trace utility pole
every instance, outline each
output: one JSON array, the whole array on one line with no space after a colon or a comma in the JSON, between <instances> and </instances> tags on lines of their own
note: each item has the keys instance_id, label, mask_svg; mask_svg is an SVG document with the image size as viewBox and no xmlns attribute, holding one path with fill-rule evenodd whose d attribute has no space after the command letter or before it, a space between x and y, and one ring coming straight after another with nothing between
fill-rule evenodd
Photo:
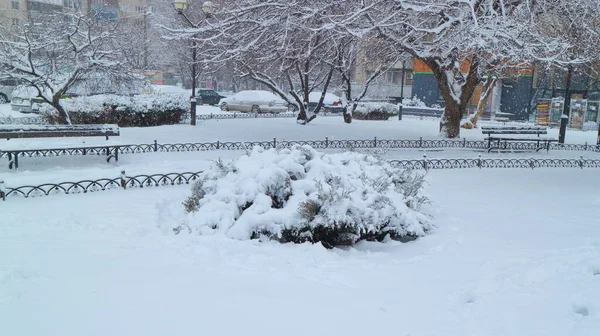
<instances>
[{"instance_id":1,"label":"utility pole","mask_svg":"<svg viewBox=\"0 0 600 336\"><path fill-rule=\"evenodd\" d=\"M566 81L565 92L565 96L563 109L563 113L561 116L561 121L559 133L559 137L558 142L563 145L565 142L566 131L569 117L570 110L571 96L570 88L573 69L572 65L569 65L568 68Z\"/></svg>"}]
</instances>

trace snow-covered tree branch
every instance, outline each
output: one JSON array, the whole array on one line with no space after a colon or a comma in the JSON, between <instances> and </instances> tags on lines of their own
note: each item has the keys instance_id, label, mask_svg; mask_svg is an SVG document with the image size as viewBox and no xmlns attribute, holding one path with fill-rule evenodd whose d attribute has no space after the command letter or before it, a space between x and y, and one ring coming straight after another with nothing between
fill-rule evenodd
<instances>
[{"instance_id":1,"label":"snow-covered tree branch","mask_svg":"<svg viewBox=\"0 0 600 336\"><path fill-rule=\"evenodd\" d=\"M119 51L108 47L110 39L114 37L112 24L96 20L93 16L73 13L48 13L44 16L37 17L18 29L3 31L0 37L0 76L13 79L22 84L35 88L39 97L58 111L60 122L71 123L68 114L61 105L60 100L75 84L93 78L123 77L128 72L121 67Z\"/></svg>"}]
</instances>

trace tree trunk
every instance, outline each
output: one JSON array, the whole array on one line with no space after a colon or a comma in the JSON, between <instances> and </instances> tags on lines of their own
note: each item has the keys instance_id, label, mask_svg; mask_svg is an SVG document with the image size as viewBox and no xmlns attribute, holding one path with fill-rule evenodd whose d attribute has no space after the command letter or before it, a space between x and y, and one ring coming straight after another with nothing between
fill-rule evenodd
<instances>
[{"instance_id":1,"label":"tree trunk","mask_svg":"<svg viewBox=\"0 0 600 336\"><path fill-rule=\"evenodd\" d=\"M459 104L453 101L451 102L447 102L445 107L444 112L440 121L440 128L439 130L441 135L447 138L456 138L460 137L460 124L462 117L465 113L466 109Z\"/></svg>"},{"instance_id":2,"label":"tree trunk","mask_svg":"<svg viewBox=\"0 0 600 336\"><path fill-rule=\"evenodd\" d=\"M440 92L445 102L445 109L440 122L440 135L447 138L456 138L460 137L461 120L466 111L466 108L480 79L477 59L475 56L468 59L462 59L458 58L450 62L445 62L452 65L442 66L438 59L434 58L428 58L422 59L430 68L433 72L438 84ZM460 64L464 62L469 62L469 69L466 75L461 74L461 69Z\"/></svg>"},{"instance_id":3,"label":"tree trunk","mask_svg":"<svg viewBox=\"0 0 600 336\"><path fill-rule=\"evenodd\" d=\"M299 112L297 118L297 123L304 124L308 123L307 122L306 110L302 103L299 107Z\"/></svg>"},{"instance_id":4,"label":"tree trunk","mask_svg":"<svg viewBox=\"0 0 600 336\"><path fill-rule=\"evenodd\" d=\"M478 119L482 116L485 108L487 99L492 91L497 81L496 77L489 76L486 81L482 89L482 93L479 99L477 107L476 113L461 125L462 128L467 129L472 129L477 127L477 123Z\"/></svg>"},{"instance_id":5,"label":"tree trunk","mask_svg":"<svg viewBox=\"0 0 600 336\"><path fill-rule=\"evenodd\" d=\"M346 107L343 111L343 116L344 122L349 124L352 123L352 115L357 105L357 103L355 102L350 102L352 103L347 103Z\"/></svg>"},{"instance_id":6,"label":"tree trunk","mask_svg":"<svg viewBox=\"0 0 600 336\"><path fill-rule=\"evenodd\" d=\"M56 109L58 115L57 119L60 124L62 124L71 125L71 121L68 112L62 107L58 101L54 101L50 104Z\"/></svg>"}]
</instances>

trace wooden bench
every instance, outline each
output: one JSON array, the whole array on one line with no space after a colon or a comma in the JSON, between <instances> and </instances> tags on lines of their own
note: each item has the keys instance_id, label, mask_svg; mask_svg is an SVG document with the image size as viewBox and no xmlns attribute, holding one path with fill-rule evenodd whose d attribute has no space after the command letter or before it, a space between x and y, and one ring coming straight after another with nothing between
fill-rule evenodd
<instances>
[{"instance_id":1,"label":"wooden bench","mask_svg":"<svg viewBox=\"0 0 600 336\"><path fill-rule=\"evenodd\" d=\"M119 136L120 133L118 125L105 124L93 125L0 125L0 139L4 138L8 140L12 138L41 138L64 137L82 137L105 136L108 141L109 136Z\"/></svg>"},{"instance_id":2,"label":"wooden bench","mask_svg":"<svg viewBox=\"0 0 600 336\"><path fill-rule=\"evenodd\" d=\"M509 142L536 142L535 150L538 151L542 149L549 151L550 144L557 141L556 139L542 138L539 136L547 134L547 130L545 127L535 126L485 126L481 128L483 133L489 136L485 139L488 141L488 153L495 149L499 150L502 149L507 150ZM502 135L537 135L537 138L521 138L505 137Z\"/></svg>"},{"instance_id":3,"label":"wooden bench","mask_svg":"<svg viewBox=\"0 0 600 336\"><path fill-rule=\"evenodd\" d=\"M15 138L35 138L82 137L105 136L107 141L110 136L120 136L119 125L101 124L99 125L0 125L0 139L4 138L8 140ZM119 146L95 146L93 147L57 148L0 150L0 153L6 153L9 164L9 169L17 169L19 166L19 156L40 157L53 156L51 153L61 151L81 151L83 156L89 153L102 154L106 155L107 163L113 158L118 163Z\"/></svg>"}]
</instances>

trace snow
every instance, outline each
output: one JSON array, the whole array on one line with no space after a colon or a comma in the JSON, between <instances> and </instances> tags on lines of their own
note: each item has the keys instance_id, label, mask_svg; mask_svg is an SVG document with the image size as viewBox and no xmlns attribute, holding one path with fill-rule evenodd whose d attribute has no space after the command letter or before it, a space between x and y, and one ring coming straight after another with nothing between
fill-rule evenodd
<instances>
[{"instance_id":1,"label":"snow","mask_svg":"<svg viewBox=\"0 0 600 336\"><path fill-rule=\"evenodd\" d=\"M274 101L283 103L284 101L279 97L272 93L267 91L257 90L244 90L246 91L241 91L229 97L221 99L221 102L228 102L232 99L240 101L250 101L263 102Z\"/></svg>"},{"instance_id":2,"label":"snow","mask_svg":"<svg viewBox=\"0 0 600 336\"><path fill-rule=\"evenodd\" d=\"M185 89L177 86L171 85L152 85L153 90L155 93L168 94L185 94L189 95L191 94L190 90Z\"/></svg>"},{"instance_id":3,"label":"snow","mask_svg":"<svg viewBox=\"0 0 600 336\"><path fill-rule=\"evenodd\" d=\"M180 125L140 128L120 128L120 136L110 137L108 141L103 137L28 139L14 139L0 142L0 150L85 147L98 146L112 146L134 144L153 144L155 139L160 144L193 143L235 141L256 141L309 140L340 140L357 139L373 140L376 136L378 141L386 139L439 139L437 133L438 121L411 119L382 121L364 121L356 120L351 124L344 124L341 117L318 117L306 126L295 125L294 118L230 119L199 121L196 126ZM119 177L122 168L130 175L199 171L209 168L215 159L232 160L242 155L243 151L216 150L197 152L165 152L120 155L118 164L106 162L103 155L19 158L19 171L9 170L6 157L0 158L0 179L4 179L7 186L12 188L24 185L38 185L50 182L60 182ZM421 159L425 152L429 159L444 158L476 158L481 154L483 158L575 158L600 159L600 153L572 151L562 151L514 153L490 153L458 148L444 149L379 149L358 149L363 153L383 155L388 159ZM567 142L595 144L597 132L567 131ZM468 140L484 140L481 130L462 130L462 135ZM217 108L209 106L198 106L199 113L209 113ZM548 129L548 136L558 138L558 129ZM344 149L330 149L327 153L339 152Z\"/></svg>"},{"instance_id":4,"label":"snow","mask_svg":"<svg viewBox=\"0 0 600 336\"><path fill-rule=\"evenodd\" d=\"M355 248L327 250L317 245L281 245L276 243L232 240L217 236L175 235L163 223L173 217L170 212L189 192L189 186L159 188L28 199L12 199L0 205L4 217L0 227L0 334L5 335L256 335L306 335L308 329L315 335L358 335L399 333L403 335L504 335L589 336L600 330L600 229L597 224L600 181L595 170L576 171L556 169L524 170L474 170L430 171L428 193L433 202L435 227L431 234L411 243L364 243ZM556 195L565 195L556 207Z\"/></svg>"},{"instance_id":5,"label":"snow","mask_svg":"<svg viewBox=\"0 0 600 336\"><path fill-rule=\"evenodd\" d=\"M323 104L332 105L336 102L340 102L341 98L331 93L326 93L323 102ZM319 101L322 93L320 92L310 92L309 95L309 102L316 103Z\"/></svg>"},{"instance_id":6,"label":"snow","mask_svg":"<svg viewBox=\"0 0 600 336\"><path fill-rule=\"evenodd\" d=\"M0 104L0 118L17 118L37 116L36 114L24 113L17 112L12 110L10 102L5 104Z\"/></svg>"},{"instance_id":7,"label":"snow","mask_svg":"<svg viewBox=\"0 0 600 336\"><path fill-rule=\"evenodd\" d=\"M189 196L191 185L109 191L75 195L58 195L26 199L9 196L0 208L0 335L221 335L257 334L266 335L306 335L308 327L312 334L353 335L400 333L404 335L571 336L595 335L600 328L600 231L597 218L600 182L597 169L475 169L431 171L426 175L432 231L412 243L360 243L356 248L327 250L318 245L233 240L223 235L172 234L173 223L181 219L182 202ZM318 118L306 126L295 125L294 118L210 120L199 122L197 126L179 125L144 128L121 128L120 138L13 139L0 143L0 149L108 144L200 142L252 140L349 139L437 139L437 120L356 121L345 125L340 118ZM243 151L222 151L122 154L118 164L106 163L104 156L79 156L20 158L20 171L8 171L5 157L0 162L0 178L7 188L45 183L119 177L122 169L129 175L207 170L218 157L226 162L243 156ZM456 148L452 149L405 150L367 149L359 152L379 155L386 159L449 158L497 157L508 158L600 158L600 154L591 152L557 151L534 153L484 153ZM596 132L567 131L567 141L574 143L595 143ZM480 130L461 131L470 141L484 138ZM550 136L558 136L558 129L549 129ZM209 111L213 107L201 106L198 111ZM289 326L307 323L306 328ZM270 177L268 169L261 176Z\"/></svg>"},{"instance_id":8,"label":"snow","mask_svg":"<svg viewBox=\"0 0 600 336\"><path fill-rule=\"evenodd\" d=\"M325 154L307 146L295 146L290 149L275 149L267 150L257 147L230 164L214 165L201 174L193 189L198 202L197 208L182 221L181 216L172 222L172 228L183 226L194 232L210 234L217 231L235 239L250 239L252 233L266 231L270 235L281 237L283 230L320 227L333 227L344 224L355 229L356 234L388 232L403 237L407 235L422 236L431 228L429 218L418 212L421 198L420 187L412 184L412 174L393 167L387 162L369 155L350 152L334 154ZM311 220L300 215L299 210L306 201L319 205L320 210ZM283 205L273 205L275 199ZM414 186L415 192L409 192Z\"/></svg>"}]
</instances>

